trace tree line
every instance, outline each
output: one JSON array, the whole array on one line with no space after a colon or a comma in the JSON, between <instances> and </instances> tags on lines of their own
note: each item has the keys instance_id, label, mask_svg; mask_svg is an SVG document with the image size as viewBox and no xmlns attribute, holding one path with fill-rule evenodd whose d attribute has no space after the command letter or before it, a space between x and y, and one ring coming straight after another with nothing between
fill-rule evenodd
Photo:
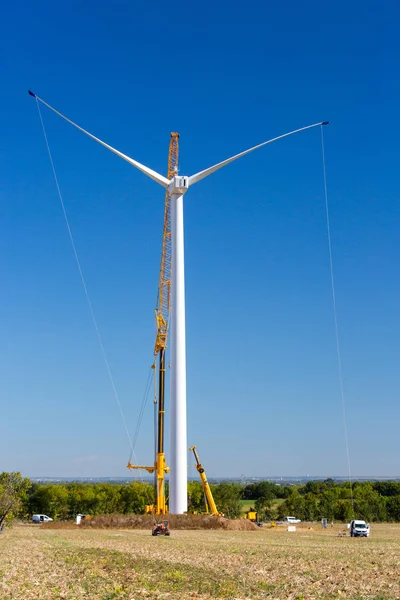
<instances>
[{"instance_id":1,"label":"tree line","mask_svg":"<svg viewBox=\"0 0 400 600\"><path fill-rule=\"evenodd\" d=\"M45 514L55 520L65 520L74 519L78 513L91 515L108 514L145 514L146 505L154 504L155 499L154 488L151 484L144 482L133 482L129 484L103 483L72 483L43 484L31 482L28 478L23 478L20 473L1 473L0 478L0 527L15 518L20 519L30 518L32 514ZM215 499L220 509L227 517L234 518L240 515L241 508L240 501L242 487L234 484L222 484L212 486ZM189 506L191 511L204 512L205 507L203 489L199 482L189 482ZM166 495L168 499L168 482L166 488Z\"/></svg>"},{"instance_id":2,"label":"tree line","mask_svg":"<svg viewBox=\"0 0 400 600\"><path fill-rule=\"evenodd\" d=\"M400 522L400 482L394 481L366 482L355 482L352 486L347 482L337 483L330 479L323 481L311 481L304 485L283 486L267 481L262 481L247 485L225 483L210 485L218 510L230 518L238 518L242 512L242 501L245 500L258 511L260 520L276 520L288 515L307 521L314 521L323 518L340 521L348 521L353 517L377 522L382 521ZM154 488L150 483L134 482L127 484L105 483L80 483L46 484L34 483L17 473L1 473L0 478L0 529L14 518L28 518L34 513L45 514L56 520L74 519L78 513L94 515L103 514L144 514L146 505L154 504ZM203 489L200 482L190 481L188 485L188 503L190 512L205 512L205 503ZM168 483L165 491L168 498Z\"/></svg>"},{"instance_id":3,"label":"tree line","mask_svg":"<svg viewBox=\"0 0 400 600\"><path fill-rule=\"evenodd\" d=\"M285 516L290 515L305 521L314 521L326 518L331 521L337 521L346 522L354 518L377 522L400 522L400 482L396 481L362 482L345 482L337 483L331 479L323 481L310 481L305 484L292 486L281 486L265 481L250 485L245 487L243 493L246 498L253 496L255 509L259 512L262 519L280 519ZM278 504L277 499L284 499Z\"/></svg>"}]
</instances>

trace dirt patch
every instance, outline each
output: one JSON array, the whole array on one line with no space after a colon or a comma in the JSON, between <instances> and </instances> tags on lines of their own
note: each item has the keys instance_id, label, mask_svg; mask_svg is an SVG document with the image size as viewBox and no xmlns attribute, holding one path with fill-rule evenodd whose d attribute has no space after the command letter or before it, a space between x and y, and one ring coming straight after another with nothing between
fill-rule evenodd
<instances>
[{"instance_id":1,"label":"dirt patch","mask_svg":"<svg viewBox=\"0 0 400 600\"><path fill-rule=\"evenodd\" d=\"M222 517L216 517L209 515L168 515L164 518L169 521L170 529L179 530L199 530L206 529L240 531L254 531L260 529L253 523L245 519L239 519L233 520ZM151 515L117 515L98 515L86 520L81 523L80 528L103 529L113 528L134 529L150 529L155 522L163 521L162 517L155 517ZM76 525L70 522L52 522L41 525L45 529L64 529L77 528Z\"/></svg>"},{"instance_id":2,"label":"dirt patch","mask_svg":"<svg viewBox=\"0 0 400 600\"><path fill-rule=\"evenodd\" d=\"M75 522L76 521L54 521L56 522L51 522L43 523L35 525L35 528L40 529L58 529L62 530L69 529L76 530L78 527Z\"/></svg>"}]
</instances>

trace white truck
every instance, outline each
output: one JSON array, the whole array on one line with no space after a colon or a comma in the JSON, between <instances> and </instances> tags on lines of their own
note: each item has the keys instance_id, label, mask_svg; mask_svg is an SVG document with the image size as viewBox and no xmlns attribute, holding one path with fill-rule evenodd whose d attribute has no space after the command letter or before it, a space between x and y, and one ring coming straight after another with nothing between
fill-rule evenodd
<instances>
[{"instance_id":1,"label":"white truck","mask_svg":"<svg viewBox=\"0 0 400 600\"><path fill-rule=\"evenodd\" d=\"M362 520L352 520L349 525L350 532L350 536L353 537L369 537L370 535L370 528L369 524L366 524L366 522Z\"/></svg>"}]
</instances>

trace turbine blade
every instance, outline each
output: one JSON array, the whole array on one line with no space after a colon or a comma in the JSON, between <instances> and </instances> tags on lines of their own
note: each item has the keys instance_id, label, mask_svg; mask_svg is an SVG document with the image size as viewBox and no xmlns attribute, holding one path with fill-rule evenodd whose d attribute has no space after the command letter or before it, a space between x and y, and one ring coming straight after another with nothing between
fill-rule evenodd
<instances>
[{"instance_id":1,"label":"turbine blade","mask_svg":"<svg viewBox=\"0 0 400 600\"><path fill-rule=\"evenodd\" d=\"M327 125L330 121L324 121L326 122L321 122L297 129L279 136L257 145L236 155L221 162L215 165L197 173L189 177L189 184L190 186L198 182L221 168L239 158L261 147L283 138L302 131L318 126Z\"/></svg>"},{"instance_id":2,"label":"turbine blade","mask_svg":"<svg viewBox=\"0 0 400 600\"><path fill-rule=\"evenodd\" d=\"M158 183L164 187L167 187L169 183L168 179L142 164L119 151L107 144L72 121L66 117L39 97L29 90L28 93L50 109L69 123L109 150L129 163Z\"/></svg>"}]
</instances>

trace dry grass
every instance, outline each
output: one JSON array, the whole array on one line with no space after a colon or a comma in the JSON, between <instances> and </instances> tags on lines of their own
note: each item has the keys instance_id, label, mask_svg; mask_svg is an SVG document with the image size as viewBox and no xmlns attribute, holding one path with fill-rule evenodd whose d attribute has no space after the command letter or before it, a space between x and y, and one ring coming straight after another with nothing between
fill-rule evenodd
<instances>
[{"instance_id":1,"label":"dry grass","mask_svg":"<svg viewBox=\"0 0 400 600\"><path fill-rule=\"evenodd\" d=\"M248 530L257 530L257 526L245 519L232 520L221 517L214 517L210 515L169 515L165 517L169 522L170 528L176 530L191 530L208 529L239 530L243 531ZM84 521L81 525L85 528L93 528L100 529L111 528L150 529L156 520L154 519L163 520L162 517L155 517L151 515L124 515L116 514L114 515L102 515L96 516ZM50 528L54 526L52 522L45 525Z\"/></svg>"},{"instance_id":2,"label":"dry grass","mask_svg":"<svg viewBox=\"0 0 400 600\"><path fill-rule=\"evenodd\" d=\"M371 539L340 538L337 529L322 530L315 524L313 530L305 528L289 534L285 529L260 528L254 531L204 530L173 530L170 538L152 538L149 530L97 529L76 527L72 529L49 529L39 526L17 526L0 536L0 600L62 599L67 600L122 600L155 599L182 600L190 598L209 600L213 598L289 600L339 599L358 600L396 600L400 597L400 525L373 525Z\"/></svg>"}]
</instances>

